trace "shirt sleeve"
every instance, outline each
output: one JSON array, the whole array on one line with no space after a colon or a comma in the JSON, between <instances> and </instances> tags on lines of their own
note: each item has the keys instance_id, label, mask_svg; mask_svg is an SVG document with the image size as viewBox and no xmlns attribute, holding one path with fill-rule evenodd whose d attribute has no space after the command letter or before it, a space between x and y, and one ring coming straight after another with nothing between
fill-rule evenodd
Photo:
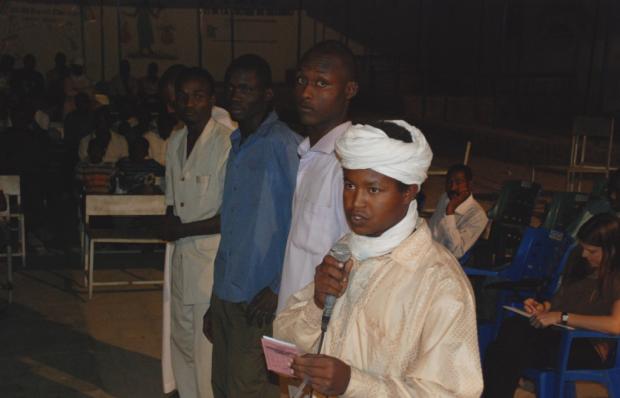
<instances>
[{"instance_id":1,"label":"shirt sleeve","mask_svg":"<svg viewBox=\"0 0 620 398\"><path fill-rule=\"evenodd\" d=\"M458 258L462 257L473 245L477 240L484 230L488 220L483 210L478 207L470 213L464 215L464 220L459 228L456 223L456 217L454 214L450 215L444 215L437 225L438 232L442 239L442 243Z\"/></svg>"},{"instance_id":2,"label":"shirt sleeve","mask_svg":"<svg viewBox=\"0 0 620 398\"><path fill-rule=\"evenodd\" d=\"M446 283L435 291L432 306L424 321L423 331L415 351L408 352L410 360L401 377L371 373L352 367L349 385L343 397L453 397L470 398L479 397L483 387L478 348L474 304L467 305L465 294L451 294L450 290L456 288L452 283ZM403 350L408 349L403 345Z\"/></svg>"},{"instance_id":3,"label":"shirt sleeve","mask_svg":"<svg viewBox=\"0 0 620 398\"><path fill-rule=\"evenodd\" d=\"M272 147L274 152L273 155L277 162L277 168L273 182L274 186L272 192L277 192L277 197L275 201L278 204L273 215L275 219L276 229L274 232L277 236L278 246L274 248L274 252L271 260L278 266L278 272L274 279L270 284L270 288L274 293L279 293L281 280L282 266L284 259L287 240L291 222L292 212L292 201L296 183L299 160L297 153L297 143L294 138L294 133L290 132L290 137L286 137L282 140L273 143Z\"/></svg>"},{"instance_id":4,"label":"shirt sleeve","mask_svg":"<svg viewBox=\"0 0 620 398\"><path fill-rule=\"evenodd\" d=\"M172 158L173 149L170 141L166 152L165 184L165 200L166 206L174 206L174 183L173 178L172 167L173 163Z\"/></svg>"},{"instance_id":5,"label":"shirt sleeve","mask_svg":"<svg viewBox=\"0 0 620 398\"><path fill-rule=\"evenodd\" d=\"M220 143L222 148L221 153L222 154L217 165L216 173L216 177L218 185L217 200L217 209L216 214L220 214L221 210L224 192L226 172L228 160L230 149L230 140L227 135L222 134L223 138L222 138Z\"/></svg>"},{"instance_id":6,"label":"shirt sleeve","mask_svg":"<svg viewBox=\"0 0 620 398\"><path fill-rule=\"evenodd\" d=\"M273 325L274 337L281 340L287 341L292 343L305 352L315 352L320 335L320 330L322 311L314 302L314 283L311 283L295 294L288 300L286 308L276 317Z\"/></svg>"}]
</instances>

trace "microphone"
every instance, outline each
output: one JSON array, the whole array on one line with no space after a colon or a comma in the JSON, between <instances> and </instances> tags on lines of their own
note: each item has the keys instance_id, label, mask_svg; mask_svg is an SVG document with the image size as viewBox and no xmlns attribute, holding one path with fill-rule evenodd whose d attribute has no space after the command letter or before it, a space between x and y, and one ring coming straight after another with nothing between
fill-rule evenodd
<instances>
[{"instance_id":1,"label":"microphone","mask_svg":"<svg viewBox=\"0 0 620 398\"><path fill-rule=\"evenodd\" d=\"M328 254L334 257L339 263L344 263L349 260L351 256L351 252L349 248L346 244L341 242L337 242L332 248ZM335 303L336 297L332 295L326 295L324 305L324 309L322 317L321 328L322 332L326 332L328 324L329 324Z\"/></svg>"}]
</instances>

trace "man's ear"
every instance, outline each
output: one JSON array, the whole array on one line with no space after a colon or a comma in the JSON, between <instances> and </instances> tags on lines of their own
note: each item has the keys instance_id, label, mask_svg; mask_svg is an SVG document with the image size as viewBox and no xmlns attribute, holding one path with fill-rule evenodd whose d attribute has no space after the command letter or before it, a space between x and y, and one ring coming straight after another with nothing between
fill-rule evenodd
<instances>
[{"instance_id":1,"label":"man's ear","mask_svg":"<svg viewBox=\"0 0 620 398\"><path fill-rule=\"evenodd\" d=\"M359 84L357 82L353 81L349 81L346 85L345 90L347 100L349 100L356 96L358 92L359 88Z\"/></svg>"},{"instance_id":2,"label":"man's ear","mask_svg":"<svg viewBox=\"0 0 620 398\"><path fill-rule=\"evenodd\" d=\"M416 199L417 195L419 191L419 186L414 184L412 185L408 185L406 189L403 192L403 199L407 204Z\"/></svg>"},{"instance_id":3,"label":"man's ear","mask_svg":"<svg viewBox=\"0 0 620 398\"><path fill-rule=\"evenodd\" d=\"M267 88L265 91L265 100L266 102L270 102L273 100L274 94L273 89L271 88Z\"/></svg>"}]
</instances>

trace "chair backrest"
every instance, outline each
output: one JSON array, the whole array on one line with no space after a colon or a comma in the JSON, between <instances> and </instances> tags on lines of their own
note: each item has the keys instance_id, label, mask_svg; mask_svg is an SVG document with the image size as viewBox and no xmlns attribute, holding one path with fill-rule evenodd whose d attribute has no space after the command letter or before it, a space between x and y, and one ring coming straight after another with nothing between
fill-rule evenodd
<instances>
[{"instance_id":1,"label":"chair backrest","mask_svg":"<svg viewBox=\"0 0 620 398\"><path fill-rule=\"evenodd\" d=\"M542 227L551 230L565 230L572 221L575 220L582 210L589 198L587 194L576 192L554 192L552 200L548 208Z\"/></svg>"},{"instance_id":2,"label":"chair backrest","mask_svg":"<svg viewBox=\"0 0 620 398\"><path fill-rule=\"evenodd\" d=\"M605 140L606 147L606 155L603 162L600 161L601 158L597 156L592 158L597 158L599 161L589 163L601 164L609 167L611 162L611 157L613 145L614 119L610 118L597 117L577 116L573 122L572 141L570 165L573 166L585 163L588 151L587 144L589 138L596 138Z\"/></svg>"},{"instance_id":3,"label":"chair backrest","mask_svg":"<svg viewBox=\"0 0 620 398\"><path fill-rule=\"evenodd\" d=\"M561 285L562 277L567 266L570 261L574 261L575 255L579 249L580 250L579 246L570 235L566 234L562 238L558 243L554 251L551 265L547 273L547 283L540 292L541 298L550 299L557 291Z\"/></svg>"},{"instance_id":4,"label":"chair backrest","mask_svg":"<svg viewBox=\"0 0 620 398\"><path fill-rule=\"evenodd\" d=\"M550 260L552 251L552 245L549 236L549 231L543 228L527 227L524 231L518 247L512 259L511 264L504 277L513 280L520 280L530 278L536 279L540 277Z\"/></svg>"},{"instance_id":5,"label":"chair backrest","mask_svg":"<svg viewBox=\"0 0 620 398\"><path fill-rule=\"evenodd\" d=\"M0 189L7 195L17 196L18 198L21 196L20 183L20 175L0 175Z\"/></svg>"},{"instance_id":6,"label":"chair backrest","mask_svg":"<svg viewBox=\"0 0 620 398\"><path fill-rule=\"evenodd\" d=\"M494 223L502 223L514 225L529 226L536 199L540 191L540 185L527 181L506 181L502 187L497 201L488 214Z\"/></svg>"},{"instance_id":7,"label":"chair backrest","mask_svg":"<svg viewBox=\"0 0 620 398\"><path fill-rule=\"evenodd\" d=\"M164 215L166 211L165 199L165 195L86 195L85 202L85 218L87 225L91 216L136 216L159 215Z\"/></svg>"}]
</instances>

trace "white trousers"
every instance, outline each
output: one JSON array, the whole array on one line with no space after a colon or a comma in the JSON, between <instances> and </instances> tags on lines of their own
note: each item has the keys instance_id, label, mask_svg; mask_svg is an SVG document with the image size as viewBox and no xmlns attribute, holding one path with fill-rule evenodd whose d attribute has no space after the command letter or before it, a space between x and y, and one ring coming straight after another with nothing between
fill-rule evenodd
<instances>
[{"instance_id":1,"label":"white trousers","mask_svg":"<svg viewBox=\"0 0 620 398\"><path fill-rule=\"evenodd\" d=\"M172 369L177 389L181 398L213 398L211 379L212 348L211 344L202 333L203 316L209 307L208 303L188 305L183 304L182 285L180 275L182 267L182 261L172 261L172 267L170 313L171 319L170 342Z\"/></svg>"}]
</instances>

